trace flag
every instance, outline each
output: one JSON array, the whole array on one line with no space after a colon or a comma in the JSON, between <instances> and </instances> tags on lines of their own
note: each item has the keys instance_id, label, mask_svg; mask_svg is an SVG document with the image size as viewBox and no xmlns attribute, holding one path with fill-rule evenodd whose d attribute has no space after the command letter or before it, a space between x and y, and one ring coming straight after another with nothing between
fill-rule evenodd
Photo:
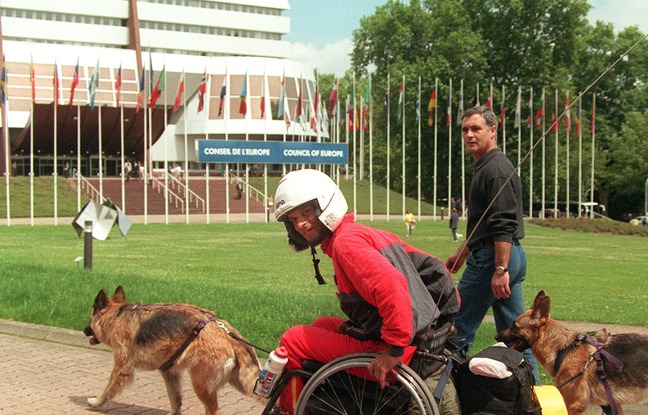
<instances>
[{"instance_id":1,"label":"flag","mask_svg":"<svg viewBox=\"0 0 648 415\"><path fill-rule=\"evenodd\" d=\"M337 103L338 99L338 81L337 76L335 79L333 88L329 97L329 111L331 114L335 114L336 112Z\"/></svg>"},{"instance_id":2,"label":"flag","mask_svg":"<svg viewBox=\"0 0 648 415\"><path fill-rule=\"evenodd\" d=\"M351 99L348 94L347 96L346 105L346 111L348 118L348 130L350 131L354 131L356 126L355 120L355 116L354 103L352 96Z\"/></svg>"},{"instance_id":3,"label":"flag","mask_svg":"<svg viewBox=\"0 0 648 415\"><path fill-rule=\"evenodd\" d=\"M500 128L503 128L505 124L506 107L505 98L503 94L502 99L501 107L500 120Z\"/></svg>"},{"instance_id":4,"label":"flag","mask_svg":"<svg viewBox=\"0 0 648 415\"><path fill-rule=\"evenodd\" d=\"M92 111L94 108L96 92L99 85L99 60L96 65L91 76L88 87L89 97L89 105Z\"/></svg>"},{"instance_id":5,"label":"flag","mask_svg":"<svg viewBox=\"0 0 648 415\"><path fill-rule=\"evenodd\" d=\"M428 104L428 125L431 126L434 124L434 117L433 115L436 108L436 88L432 90L431 97Z\"/></svg>"},{"instance_id":6,"label":"flag","mask_svg":"<svg viewBox=\"0 0 648 415\"><path fill-rule=\"evenodd\" d=\"M35 73L33 61L33 57L31 57L30 64L30 82L31 86L32 102L35 102Z\"/></svg>"},{"instance_id":7,"label":"flag","mask_svg":"<svg viewBox=\"0 0 648 415\"><path fill-rule=\"evenodd\" d=\"M396 118L400 121L402 112L403 110L404 87L404 82L401 82L401 83L398 102L397 109L397 114Z\"/></svg>"},{"instance_id":8,"label":"flag","mask_svg":"<svg viewBox=\"0 0 648 415\"><path fill-rule=\"evenodd\" d=\"M177 92L172 110L172 112L176 112L179 108L182 103L182 97L184 90L184 73L183 73L180 79L178 87Z\"/></svg>"},{"instance_id":9,"label":"flag","mask_svg":"<svg viewBox=\"0 0 648 415\"><path fill-rule=\"evenodd\" d=\"M165 88L165 65L160 73L152 91L149 102L149 108L154 109L157 101L160 97Z\"/></svg>"},{"instance_id":10,"label":"flag","mask_svg":"<svg viewBox=\"0 0 648 415\"><path fill-rule=\"evenodd\" d=\"M518 93L517 97L515 113L514 128L516 129L520 129L521 127L521 88L518 88Z\"/></svg>"},{"instance_id":11,"label":"flag","mask_svg":"<svg viewBox=\"0 0 648 415\"><path fill-rule=\"evenodd\" d=\"M446 124L447 127L448 125L448 128L451 124L451 101L450 92L447 99Z\"/></svg>"},{"instance_id":12,"label":"flag","mask_svg":"<svg viewBox=\"0 0 648 415\"><path fill-rule=\"evenodd\" d=\"M199 88L198 103L198 107L197 112L201 112L203 110L204 106L204 97L206 93L206 69L205 69Z\"/></svg>"},{"instance_id":13,"label":"flag","mask_svg":"<svg viewBox=\"0 0 648 415\"><path fill-rule=\"evenodd\" d=\"M569 97L570 96L566 95L565 100L565 111L566 111L564 119L565 127L568 133L572 132L571 131L571 114Z\"/></svg>"},{"instance_id":14,"label":"flag","mask_svg":"<svg viewBox=\"0 0 648 415\"><path fill-rule=\"evenodd\" d=\"M79 61L77 58L77 62L73 78L71 85L70 95L69 106L73 105L75 90L79 82Z\"/></svg>"},{"instance_id":15,"label":"flag","mask_svg":"<svg viewBox=\"0 0 648 415\"><path fill-rule=\"evenodd\" d=\"M296 111L295 118L295 122L300 122L300 118L302 114L303 95L302 94L303 84L303 80L300 80L298 101Z\"/></svg>"},{"instance_id":16,"label":"flag","mask_svg":"<svg viewBox=\"0 0 648 415\"><path fill-rule=\"evenodd\" d=\"M224 100L226 95L226 85L227 75L224 75L221 89L220 94L219 108L218 115L220 117L222 113L224 104Z\"/></svg>"},{"instance_id":17,"label":"flag","mask_svg":"<svg viewBox=\"0 0 648 415\"><path fill-rule=\"evenodd\" d=\"M261 91L261 97L260 106L261 114L260 118L264 119L265 111L265 77L266 79L265 72L262 78Z\"/></svg>"},{"instance_id":18,"label":"flag","mask_svg":"<svg viewBox=\"0 0 648 415\"><path fill-rule=\"evenodd\" d=\"M7 74L4 55L3 57L2 66L0 80L0 87L1 91L0 96L0 103L4 104L7 100Z\"/></svg>"},{"instance_id":19,"label":"flag","mask_svg":"<svg viewBox=\"0 0 648 415\"><path fill-rule=\"evenodd\" d=\"M244 76L241 88L239 97L240 97L239 113L243 115L244 117L247 113L247 94L248 96L247 87L247 71Z\"/></svg>"},{"instance_id":20,"label":"flag","mask_svg":"<svg viewBox=\"0 0 648 415\"><path fill-rule=\"evenodd\" d=\"M581 101L579 98L576 111L575 122L575 130L576 134L580 134L581 130Z\"/></svg>"},{"instance_id":21,"label":"flag","mask_svg":"<svg viewBox=\"0 0 648 415\"><path fill-rule=\"evenodd\" d=\"M420 81L417 93L416 105L415 118L417 122L419 122L421 117L420 116L420 91Z\"/></svg>"},{"instance_id":22,"label":"flag","mask_svg":"<svg viewBox=\"0 0 648 415\"><path fill-rule=\"evenodd\" d=\"M139 112L139 111L144 100L145 80L145 69L143 66L142 69L140 78L139 87L138 98L136 106L136 113Z\"/></svg>"},{"instance_id":23,"label":"flag","mask_svg":"<svg viewBox=\"0 0 648 415\"><path fill-rule=\"evenodd\" d=\"M544 104L544 92L543 95L541 99L540 106L535 116L535 123L538 128L542 128L544 120L545 111Z\"/></svg>"},{"instance_id":24,"label":"flag","mask_svg":"<svg viewBox=\"0 0 648 415\"><path fill-rule=\"evenodd\" d=\"M279 118L283 117L287 108L284 103L285 99L285 72L281 80L281 85L279 99L278 105L277 118Z\"/></svg>"},{"instance_id":25,"label":"flag","mask_svg":"<svg viewBox=\"0 0 648 415\"><path fill-rule=\"evenodd\" d=\"M458 107L457 118L456 123L457 125L461 125L462 123L464 111L464 107L463 86L463 79L461 82L460 89Z\"/></svg>"},{"instance_id":26,"label":"flag","mask_svg":"<svg viewBox=\"0 0 648 415\"><path fill-rule=\"evenodd\" d=\"M120 62L120 65L115 82L116 100L116 106L119 107L120 105L121 96L122 78L122 67Z\"/></svg>"},{"instance_id":27,"label":"flag","mask_svg":"<svg viewBox=\"0 0 648 415\"><path fill-rule=\"evenodd\" d=\"M488 98L486 103L486 107L490 109L494 108L493 107L492 96L492 85L490 91L489 89Z\"/></svg>"},{"instance_id":28,"label":"flag","mask_svg":"<svg viewBox=\"0 0 648 415\"><path fill-rule=\"evenodd\" d=\"M368 111L370 100L370 86L368 82L365 91L362 110L362 114L361 116L362 120L361 124L364 131L368 131L369 130Z\"/></svg>"},{"instance_id":29,"label":"flag","mask_svg":"<svg viewBox=\"0 0 648 415\"><path fill-rule=\"evenodd\" d=\"M312 130L317 131L317 126L318 122L317 117L318 106L319 96L319 87L317 82L316 81L315 90L315 96L313 102L313 112L310 117L310 126Z\"/></svg>"},{"instance_id":30,"label":"flag","mask_svg":"<svg viewBox=\"0 0 648 415\"><path fill-rule=\"evenodd\" d=\"M283 102L284 119L286 124L286 128L289 128L291 125L291 119L289 111L288 101L287 96L285 93L285 89L283 83L283 79L282 82Z\"/></svg>"},{"instance_id":31,"label":"flag","mask_svg":"<svg viewBox=\"0 0 648 415\"><path fill-rule=\"evenodd\" d=\"M558 131L559 126L559 122L557 121L556 114L555 112L552 112L551 123L550 133L557 133Z\"/></svg>"},{"instance_id":32,"label":"flag","mask_svg":"<svg viewBox=\"0 0 648 415\"><path fill-rule=\"evenodd\" d=\"M533 122L533 98L532 91L531 91L529 99L529 114L527 118L527 125L531 128L532 128Z\"/></svg>"},{"instance_id":33,"label":"flag","mask_svg":"<svg viewBox=\"0 0 648 415\"><path fill-rule=\"evenodd\" d=\"M60 97L59 86L58 67L56 62L55 61L54 69L53 82L53 86L54 90L53 92L54 104L58 106L59 99ZM4 68L4 60L3 62L3 77L6 81L6 72ZM5 88L6 90L6 86L3 86L3 94L5 94L6 93Z\"/></svg>"}]
</instances>

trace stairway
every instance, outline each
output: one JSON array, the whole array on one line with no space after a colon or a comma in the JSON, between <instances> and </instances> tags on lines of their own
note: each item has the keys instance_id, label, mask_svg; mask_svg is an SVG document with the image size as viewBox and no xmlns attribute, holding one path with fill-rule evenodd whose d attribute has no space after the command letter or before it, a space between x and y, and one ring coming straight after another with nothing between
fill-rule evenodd
<instances>
[{"instance_id":1,"label":"stairway","mask_svg":"<svg viewBox=\"0 0 648 415\"><path fill-rule=\"evenodd\" d=\"M122 190L120 178L104 178L103 183L103 195L111 201L128 215L144 215L144 181L132 179L125 183L125 203L122 207ZM209 189L210 195L209 202L211 214L226 214L226 186L229 186L230 203L229 208L232 214L246 212L246 201L247 193L243 192L243 196L240 200L233 199L236 192L234 184L228 184L223 178L209 178ZM159 188L150 181L147 193L147 210L149 215L165 215L165 193L163 188ZM189 189L206 201L207 180L203 177L189 177ZM263 213L265 209L263 203L249 197L249 213ZM168 214L173 215L184 214L180 204L176 208L175 198L169 196ZM196 198L189 203L189 215L195 215L204 214L202 202L196 207ZM97 189L99 189L99 178L88 178L89 182ZM184 200L184 188L171 190Z\"/></svg>"}]
</instances>

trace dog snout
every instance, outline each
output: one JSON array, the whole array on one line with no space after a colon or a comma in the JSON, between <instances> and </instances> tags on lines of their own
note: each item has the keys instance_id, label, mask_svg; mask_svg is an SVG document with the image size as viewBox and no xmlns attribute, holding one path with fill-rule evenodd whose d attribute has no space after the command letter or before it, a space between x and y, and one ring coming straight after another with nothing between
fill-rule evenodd
<instances>
[{"instance_id":1,"label":"dog snout","mask_svg":"<svg viewBox=\"0 0 648 415\"><path fill-rule=\"evenodd\" d=\"M93 329L88 325L83 329L83 333L88 337L91 337L95 335Z\"/></svg>"}]
</instances>

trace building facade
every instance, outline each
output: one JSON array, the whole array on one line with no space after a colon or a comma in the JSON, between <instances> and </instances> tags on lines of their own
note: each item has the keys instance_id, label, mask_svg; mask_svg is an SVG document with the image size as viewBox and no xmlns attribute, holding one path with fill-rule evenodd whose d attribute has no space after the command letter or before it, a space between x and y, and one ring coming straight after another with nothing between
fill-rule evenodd
<instances>
[{"instance_id":1,"label":"building facade","mask_svg":"<svg viewBox=\"0 0 648 415\"><path fill-rule=\"evenodd\" d=\"M10 155L13 175L27 175L33 166L36 176L60 172L67 161L85 175L119 176L123 158L144 161L151 169L161 169L169 162L187 162L190 170L204 169L196 160L194 141L198 139L233 140L290 140L319 141L328 139L325 111L320 103L313 71L307 64L288 60L288 43L281 38L290 31L290 20L282 15L289 7L288 0L81 0L73 1L23 0L3 0L0 6L0 32L5 74L3 78L6 97L3 108L3 139L3 161Z\"/></svg>"}]
</instances>

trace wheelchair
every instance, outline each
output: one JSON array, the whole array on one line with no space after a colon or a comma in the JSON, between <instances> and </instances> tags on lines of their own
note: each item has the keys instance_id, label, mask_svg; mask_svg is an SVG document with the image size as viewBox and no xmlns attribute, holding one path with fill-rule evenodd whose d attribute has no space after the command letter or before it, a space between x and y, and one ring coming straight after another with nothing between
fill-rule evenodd
<instances>
[{"instance_id":1,"label":"wheelchair","mask_svg":"<svg viewBox=\"0 0 648 415\"><path fill-rule=\"evenodd\" d=\"M440 415L437 403L430 389L412 367L401 364L397 365L388 376L389 387L381 388L367 372L367 368L378 353L359 353L341 357L323 365L314 361L303 361L303 368L283 373L274 387L262 415L270 415L283 389L293 376L301 376L304 382L304 387L295 406L295 415L343 414L348 415L394 415L405 414L428 415ZM443 352L450 333L450 328L444 326L435 332L431 342L417 346L416 354L430 360L437 361L440 366L447 362L447 357Z\"/></svg>"}]
</instances>

